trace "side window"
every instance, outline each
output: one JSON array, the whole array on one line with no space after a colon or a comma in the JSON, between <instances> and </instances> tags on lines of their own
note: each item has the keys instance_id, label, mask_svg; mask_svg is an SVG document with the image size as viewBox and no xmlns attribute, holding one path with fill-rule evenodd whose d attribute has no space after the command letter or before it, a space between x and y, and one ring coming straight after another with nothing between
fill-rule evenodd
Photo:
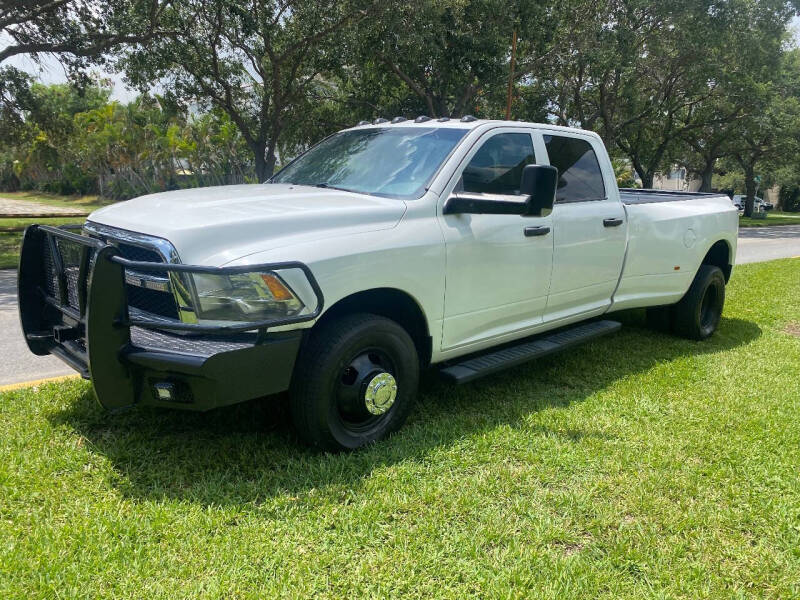
<instances>
[{"instance_id":1,"label":"side window","mask_svg":"<svg viewBox=\"0 0 800 600\"><path fill-rule=\"evenodd\" d=\"M489 138L473 157L463 171L461 185L464 192L512 195L519 195L523 167L536 162L531 135L526 133L502 133Z\"/></svg>"},{"instance_id":2,"label":"side window","mask_svg":"<svg viewBox=\"0 0 800 600\"><path fill-rule=\"evenodd\" d=\"M606 195L602 174L597 157L591 145L583 139L545 134L544 139L549 158L550 164L558 169L559 175L556 197L556 202L574 202L605 199Z\"/></svg>"}]
</instances>

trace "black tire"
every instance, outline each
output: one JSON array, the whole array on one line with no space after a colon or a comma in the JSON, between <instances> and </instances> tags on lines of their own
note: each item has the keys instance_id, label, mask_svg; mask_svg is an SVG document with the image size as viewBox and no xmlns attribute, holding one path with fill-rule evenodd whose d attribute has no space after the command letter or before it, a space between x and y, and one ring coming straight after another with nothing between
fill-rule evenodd
<instances>
[{"instance_id":1,"label":"black tire","mask_svg":"<svg viewBox=\"0 0 800 600\"><path fill-rule=\"evenodd\" d=\"M406 330L392 320L376 315L362 313L349 315L319 324L311 333L298 357L293 376L290 404L294 424L300 437L309 444L328 451L352 450L384 438L401 427L410 412L417 394L420 367L415 345ZM391 401L393 385L396 391Z\"/></svg>"},{"instance_id":2,"label":"black tire","mask_svg":"<svg viewBox=\"0 0 800 600\"><path fill-rule=\"evenodd\" d=\"M720 321L725 301L725 279L721 269L715 266L703 264L699 269L689 289L682 299L673 308L673 326L676 334L694 340L704 340L710 337L716 330Z\"/></svg>"}]
</instances>

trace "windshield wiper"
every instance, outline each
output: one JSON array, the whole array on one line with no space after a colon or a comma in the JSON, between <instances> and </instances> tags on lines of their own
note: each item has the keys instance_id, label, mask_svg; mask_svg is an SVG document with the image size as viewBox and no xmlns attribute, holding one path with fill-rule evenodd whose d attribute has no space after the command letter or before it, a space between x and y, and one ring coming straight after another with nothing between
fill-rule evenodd
<instances>
[{"instance_id":1,"label":"windshield wiper","mask_svg":"<svg viewBox=\"0 0 800 600\"><path fill-rule=\"evenodd\" d=\"M311 186L326 189L333 189L335 190L351 192L353 190L349 190L345 188L338 187L330 185L326 182L322 182L318 183L310 184Z\"/></svg>"}]
</instances>

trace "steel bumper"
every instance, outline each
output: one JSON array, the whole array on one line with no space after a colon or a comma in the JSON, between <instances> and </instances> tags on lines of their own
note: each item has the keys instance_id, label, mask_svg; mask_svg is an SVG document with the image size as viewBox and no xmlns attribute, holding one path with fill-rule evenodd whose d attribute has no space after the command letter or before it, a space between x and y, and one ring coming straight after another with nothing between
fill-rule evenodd
<instances>
[{"instance_id":1,"label":"steel bumper","mask_svg":"<svg viewBox=\"0 0 800 600\"><path fill-rule=\"evenodd\" d=\"M37 355L53 354L91 381L99 402L109 410L140 404L195 410L206 410L287 390L303 336L302 331L268 332L269 327L313 320L321 313L323 301L322 294L310 270L301 263L277 263L247 267L223 268L197 267L177 264L132 262L120 257L115 247L93 238L60 228L32 225L23 236L18 281L19 307L22 329L30 350ZM149 319L140 315L132 318L128 310L125 280L125 267L143 271L168 271L216 273L297 269L304 271L317 298L317 305L312 312L280 321L239 323L219 327Z\"/></svg>"}]
</instances>

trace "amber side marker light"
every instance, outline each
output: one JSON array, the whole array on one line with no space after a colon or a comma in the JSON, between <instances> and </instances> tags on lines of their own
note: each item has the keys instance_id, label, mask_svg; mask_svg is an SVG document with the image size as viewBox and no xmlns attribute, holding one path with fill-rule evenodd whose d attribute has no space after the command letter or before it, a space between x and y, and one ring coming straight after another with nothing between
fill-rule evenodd
<instances>
[{"instance_id":1,"label":"amber side marker light","mask_svg":"<svg viewBox=\"0 0 800 600\"><path fill-rule=\"evenodd\" d=\"M287 301L293 299L293 295L279 279L274 274L262 274L261 277L264 282L269 289L275 299L281 301Z\"/></svg>"},{"instance_id":2,"label":"amber side marker light","mask_svg":"<svg viewBox=\"0 0 800 600\"><path fill-rule=\"evenodd\" d=\"M676 271L680 270L680 266L674 266L674 270Z\"/></svg>"}]
</instances>

